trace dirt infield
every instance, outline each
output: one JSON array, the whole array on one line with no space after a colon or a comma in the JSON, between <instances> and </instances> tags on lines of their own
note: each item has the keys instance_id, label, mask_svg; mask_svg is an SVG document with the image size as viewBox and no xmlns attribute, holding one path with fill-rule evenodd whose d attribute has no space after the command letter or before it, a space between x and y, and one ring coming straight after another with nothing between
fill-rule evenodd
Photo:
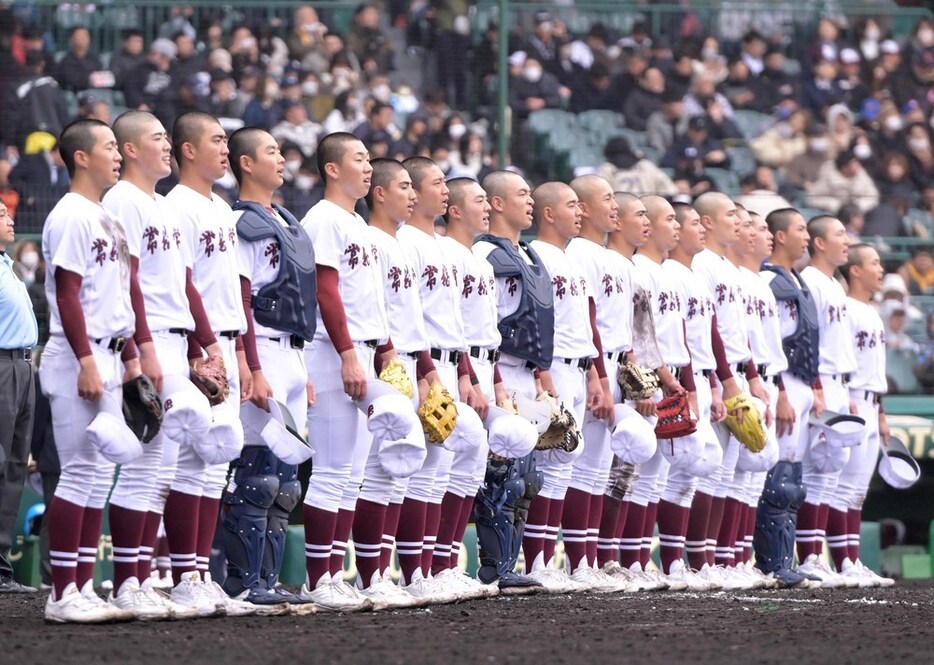
<instances>
[{"instance_id":1,"label":"dirt infield","mask_svg":"<svg viewBox=\"0 0 934 665\"><path fill-rule=\"evenodd\" d=\"M502 598L410 611L366 615L228 619L101 626L46 625L41 617L45 594L29 597L0 596L0 663L149 663L174 661L184 663L345 663L349 664L432 663L580 663L620 661L634 663L809 663L926 662L934 641L934 583L901 583L890 589L781 591L703 594L667 593L628 595L545 596Z\"/></svg>"}]
</instances>

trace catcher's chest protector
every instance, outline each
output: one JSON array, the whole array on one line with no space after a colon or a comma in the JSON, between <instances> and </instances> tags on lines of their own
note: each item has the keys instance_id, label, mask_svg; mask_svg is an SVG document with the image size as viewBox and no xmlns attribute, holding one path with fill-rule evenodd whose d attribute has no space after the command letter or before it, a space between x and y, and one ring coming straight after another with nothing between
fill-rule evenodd
<instances>
[{"instance_id":1,"label":"catcher's chest protector","mask_svg":"<svg viewBox=\"0 0 934 665\"><path fill-rule=\"evenodd\" d=\"M275 279L259 289L252 299L253 314L258 324L298 336L309 342L313 339L316 328L317 299L315 257L311 239L292 214L276 204L272 205L288 226L284 227L264 208L256 202L237 201L232 209L244 211L237 223L237 234L245 241L253 242L269 238L276 238L279 248L279 270Z\"/></svg>"},{"instance_id":2,"label":"catcher's chest protector","mask_svg":"<svg viewBox=\"0 0 934 665\"><path fill-rule=\"evenodd\" d=\"M819 320L816 305L809 291L796 270L789 274L783 267L765 264L762 269L775 273L776 277L770 281L770 286L778 303L793 303L797 325L795 331L783 340L783 350L787 358L790 372L805 382L811 384L816 380L819 372Z\"/></svg>"},{"instance_id":3,"label":"catcher's chest protector","mask_svg":"<svg viewBox=\"0 0 934 665\"><path fill-rule=\"evenodd\" d=\"M527 263L508 239L490 235L483 235L476 240L488 242L497 247L486 256L497 277L518 277L522 285L520 301L517 310L501 319L498 326L502 339L500 348L502 352L522 359L542 368L549 368L553 359L554 337L554 315L553 294L551 280L539 256L528 244L520 241L520 248L531 258L532 264Z\"/></svg>"}]
</instances>

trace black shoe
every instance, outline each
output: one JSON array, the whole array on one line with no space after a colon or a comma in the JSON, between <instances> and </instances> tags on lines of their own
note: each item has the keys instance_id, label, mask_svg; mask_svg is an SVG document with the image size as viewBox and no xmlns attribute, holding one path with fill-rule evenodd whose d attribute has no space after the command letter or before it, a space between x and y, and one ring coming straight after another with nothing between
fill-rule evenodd
<instances>
[{"instance_id":1,"label":"black shoe","mask_svg":"<svg viewBox=\"0 0 934 665\"><path fill-rule=\"evenodd\" d=\"M537 593L543 589L543 585L538 581L528 577L511 572L508 572L500 577L498 585L502 594L507 595L527 595Z\"/></svg>"},{"instance_id":2,"label":"black shoe","mask_svg":"<svg viewBox=\"0 0 934 665\"><path fill-rule=\"evenodd\" d=\"M20 584L10 575L0 575L0 593L15 594L26 594L37 593L37 589L33 587Z\"/></svg>"}]
</instances>

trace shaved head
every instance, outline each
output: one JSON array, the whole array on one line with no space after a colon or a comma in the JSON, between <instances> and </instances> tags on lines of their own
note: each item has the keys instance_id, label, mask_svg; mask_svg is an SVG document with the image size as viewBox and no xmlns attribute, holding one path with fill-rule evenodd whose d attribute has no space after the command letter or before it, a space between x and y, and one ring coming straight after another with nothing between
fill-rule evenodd
<instances>
[{"instance_id":1,"label":"shaved head","mask_svg":"<svg viewBox=\"0 0 934 665\"><path fill-rule=\"evenodd\" d=\"M619 206L619 211L620 215L624 215L628 213L631 205L635 202L640 200L639 197L633 194L625 192L615 192L614 196Z\"/></svg>"},{"instance_id":2,"label":"shaved head","mask_svg":"<svg viewBox=\"0 0 934 665\"><path fill-rule=\"evenodd\" d=\"M773 235L780 231L787 231L791 224L800 214L795 208L782 208L772 211L767 215L766 220L769 230Z\"/></svg>"},{"instance_id":3,"label":"shaved head","mask_svg":"<svg viewBox=\"0 0 934 665\"><path fill-rule=\"evenodd\" d=\"M471 189L473 185L478 185L477 181L472 178L464 177L458 177L446 181L449 192L448 198L449 206L462 206L466 193Z\"/></svg>"},{"instance_id":4,"label":"shaved head","mask_svg":"<svg viewBox=\"0 0 934 665\"><path fill-rule=\"evenodd\" d=\"M183 164L182 146L186 143L195 144L204 132L219 125L217 119L208 113L197 111L191 111L179 115L174 122L172 131L173 149L173 154L180 169Z\"/></svg>"},{"instance_id":5,"label":"shaved head","mask_svg":"<svg viewBox=\"0 0 934 665\"><path fill-rule=\"evenodd\" d=\"M826 239L829 231L839 220L835 217L828 215L818 215L807 222L807 229L810 239L808 249L809 253L814 254L816 248L814 242L817 238Z\"/></svg>"},{"instance_id":6,"label":"shaved head","mask_svg":"<svg viewBox=\"0 0 934 665\"><path fill-rule=\"evenodd\" d=\"M113 124L113 130L119 146L122 152L123 145L128 142L133 143L137 143L145 132L149 131L153 122L159 122L157 118L153 114L146 111L130 110L120 115Z\"/></svg>"},{"instance_id":7,"label":"shaved head","mask_svg":"<svg viewBox=\"0 0 934 665\"><path fill-rule=\"evenodd\" d=\"M500 170L491 173L484 177L481 185L486 192L489 198L498 197L502 198L506 196L511 185L513 186L517 184L517 179L524 181L521 175L511 171Z\"/></svg>"},{"instance_id":8,"label":"shaved head","mask_svg":"<svg viewBox=\"0 0 934 665\"><path fill-rule=\"evenodd\" d=\"M371 182L370 189L366 197L366 203L371 210L373 206L373 193L376 187L387 188L397 177L399 173L405 169L402 163L397 160L385 158L381 158L370 161L373 171L371 177Z\"/></svg>"},{"instance_id":9,"label":"shaved head","mask_svg":"<svg viewBox=\"0 0 934 665\"><path fill-rule=\"evenodd\" d=\"M538 187L533 191L534 205L534 216L536 220L540 220L545 208L554 208L560 201L562 196L569 190L573 192L572 188L566 184L559 182L546 182Z\"/></svg>"},{"instance_id":10,"label":"shaved head","mask_svg":"<svg viewBox=\"0 0 934 665\"><path fill-rule=\"evenodd\" d=\"M661 217L670 213L672 206L665 198L657 195L648 195L641 197L641 199L646 208L650 221L654 222Z\"/></svg>"},{"instance_id":11,"label":"shaved head","mask_svg":"<svg viewBox=\"0 0 934 665\"><path fill-rule=\"evenodd\" d=\"M735 205L731 199L725 194L718 192L706 192L698 197L694 202L694 207L701 216L715 217L725 208Z\"/></svg>"},{"instance_id":12,"label":"shaved head","mask_svg":"<svg viewBox=\"0 0 934 665\"><path fill-rule=\"evenodd\" d=\"M575 192L581 202L586 202L590 200L595 196L602 194L608 184L607 180L595 174L587 174L589 175L580 176L572 180L569 185Z\"/></svg>"}]
</instances>

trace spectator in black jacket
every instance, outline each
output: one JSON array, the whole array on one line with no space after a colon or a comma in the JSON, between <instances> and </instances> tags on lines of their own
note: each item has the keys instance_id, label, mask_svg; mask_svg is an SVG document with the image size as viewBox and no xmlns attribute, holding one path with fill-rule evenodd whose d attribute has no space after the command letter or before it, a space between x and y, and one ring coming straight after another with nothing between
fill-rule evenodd
<instances>
[{"instance_id":1,"label":"spectator in black jacket","mask_svg":"<svg viewBox=\"0 0 934 665\"><path fill-rule=\"evenodd\" d=\"M20 194L20 201L17 211L17 224L24 233L40 233L45 219L57 201L68 191L70 180L57 148L55 137L44 133L35 133L27 139L24 153L10 173L9 179L11 184Z\"/></svg>"},{"instance_id":2,"label":"spectator in black jacket","mask_svg":"<svg viewBox=\"0 0 934 665\"><path fill-rule=\"evenodd\" d=\"M587 73L578 77L579 84L572 91L570 110L577 112L592 110L602 110L619 111L621 107L619 93L611 84L610 72L602 62L595 62Z\"/></svg>"},{"instance_id":3,"label":"spectator in black jacket","mask_svg":"<svg viewBox=\"0 0 934 665\"><path fill-rule=\"evenodd\" d=\"M509 104L517 118L522 119L527 118L531 112L545 108L558 108L562 100L562 88L557 78L553 75L544 71L541 62L532 57L527 57L521 67L519 76L512 76L509 87ZM518 62L514 57L513 62Z\"/></svg>"},{"instance_id":4,"label":"spectator in black jacket","mask_svg":"<svg viewBox=\"0 0 934 665\"><path fill-rule=\"evenodd\" d=\"M683 173L699 173L706 167L729 168L729 158L720 142L710 136L710 122L705 116L693 116L688 123L688 128L685 134L678 137L662 158L660 166L673 168Z\"/></svg>"},{"instance_id":5,"label":"spectator in black jacket","mask_svg":"<svg viewBox=\"0 0 934 665\"><path fill-rule=\"evenodd\" d=\"M177 93L172 81L171 70L177 54L175 43L166 38L158 38L150 45L145 61L127 75L124 91L126 103L129 108L150 111L166 126L171 127L177 114L176 104Z\"/></svg>"},{"instance_id":6,"label":"spectator in black jacket","mask_svg":"<svg viewBox=\"0 0 934 665\"><path fill-rule=\"evenodd\" d=\"M114 76L114 88L122 90L127 74L145 61L144 48L144 40L142 32L137 29L127 29L122 34L121 48L113 53L108 64L108 68Z\"/></svg>"},{"instance_id":7,"label":"spectator in black jacket","mask_svg":"<svg viewBox=\"0 0 934 665\"><path fill-rule=\"evenodd\" d=\"M627 126L638 131L645 131L649 117L654 113L662 109L662 93L665 88L665 80L661 70L655 67L649 67L644 72L639 82L639 86L629 94L623 107L623 113L625 117Z\"/></svg>"},{"instance_id":8,"label":"spectator in black jacket","mask_svg":"<svg viewBox=\"0 0 934 665\"><path fill-rule=\"evenodd\" d=\"M64 90L76 92L92 87L90 79L92 73L104 70L101 61L97 56L90 53L90 32L86 26L74 26L68 32L69 50L55 68L54 75L59 84Z\"/></svg>"},{"instance_id":9,"label":"spectator in black jacket","mask_svg":"<svg viewBox=\"0 0 934 665\"><path fill-rule=\"evenodd\" d=\"M67 110L63 92L54 78L45 74L45 55L40 51L27 51L25 65L26 75L14 88L14 101L11 111L15 113L15 130L14 134L16 145L23 150L26 137L34 131L43 131L58 137L70 119Z\"/></svg>"}]
</instances>

